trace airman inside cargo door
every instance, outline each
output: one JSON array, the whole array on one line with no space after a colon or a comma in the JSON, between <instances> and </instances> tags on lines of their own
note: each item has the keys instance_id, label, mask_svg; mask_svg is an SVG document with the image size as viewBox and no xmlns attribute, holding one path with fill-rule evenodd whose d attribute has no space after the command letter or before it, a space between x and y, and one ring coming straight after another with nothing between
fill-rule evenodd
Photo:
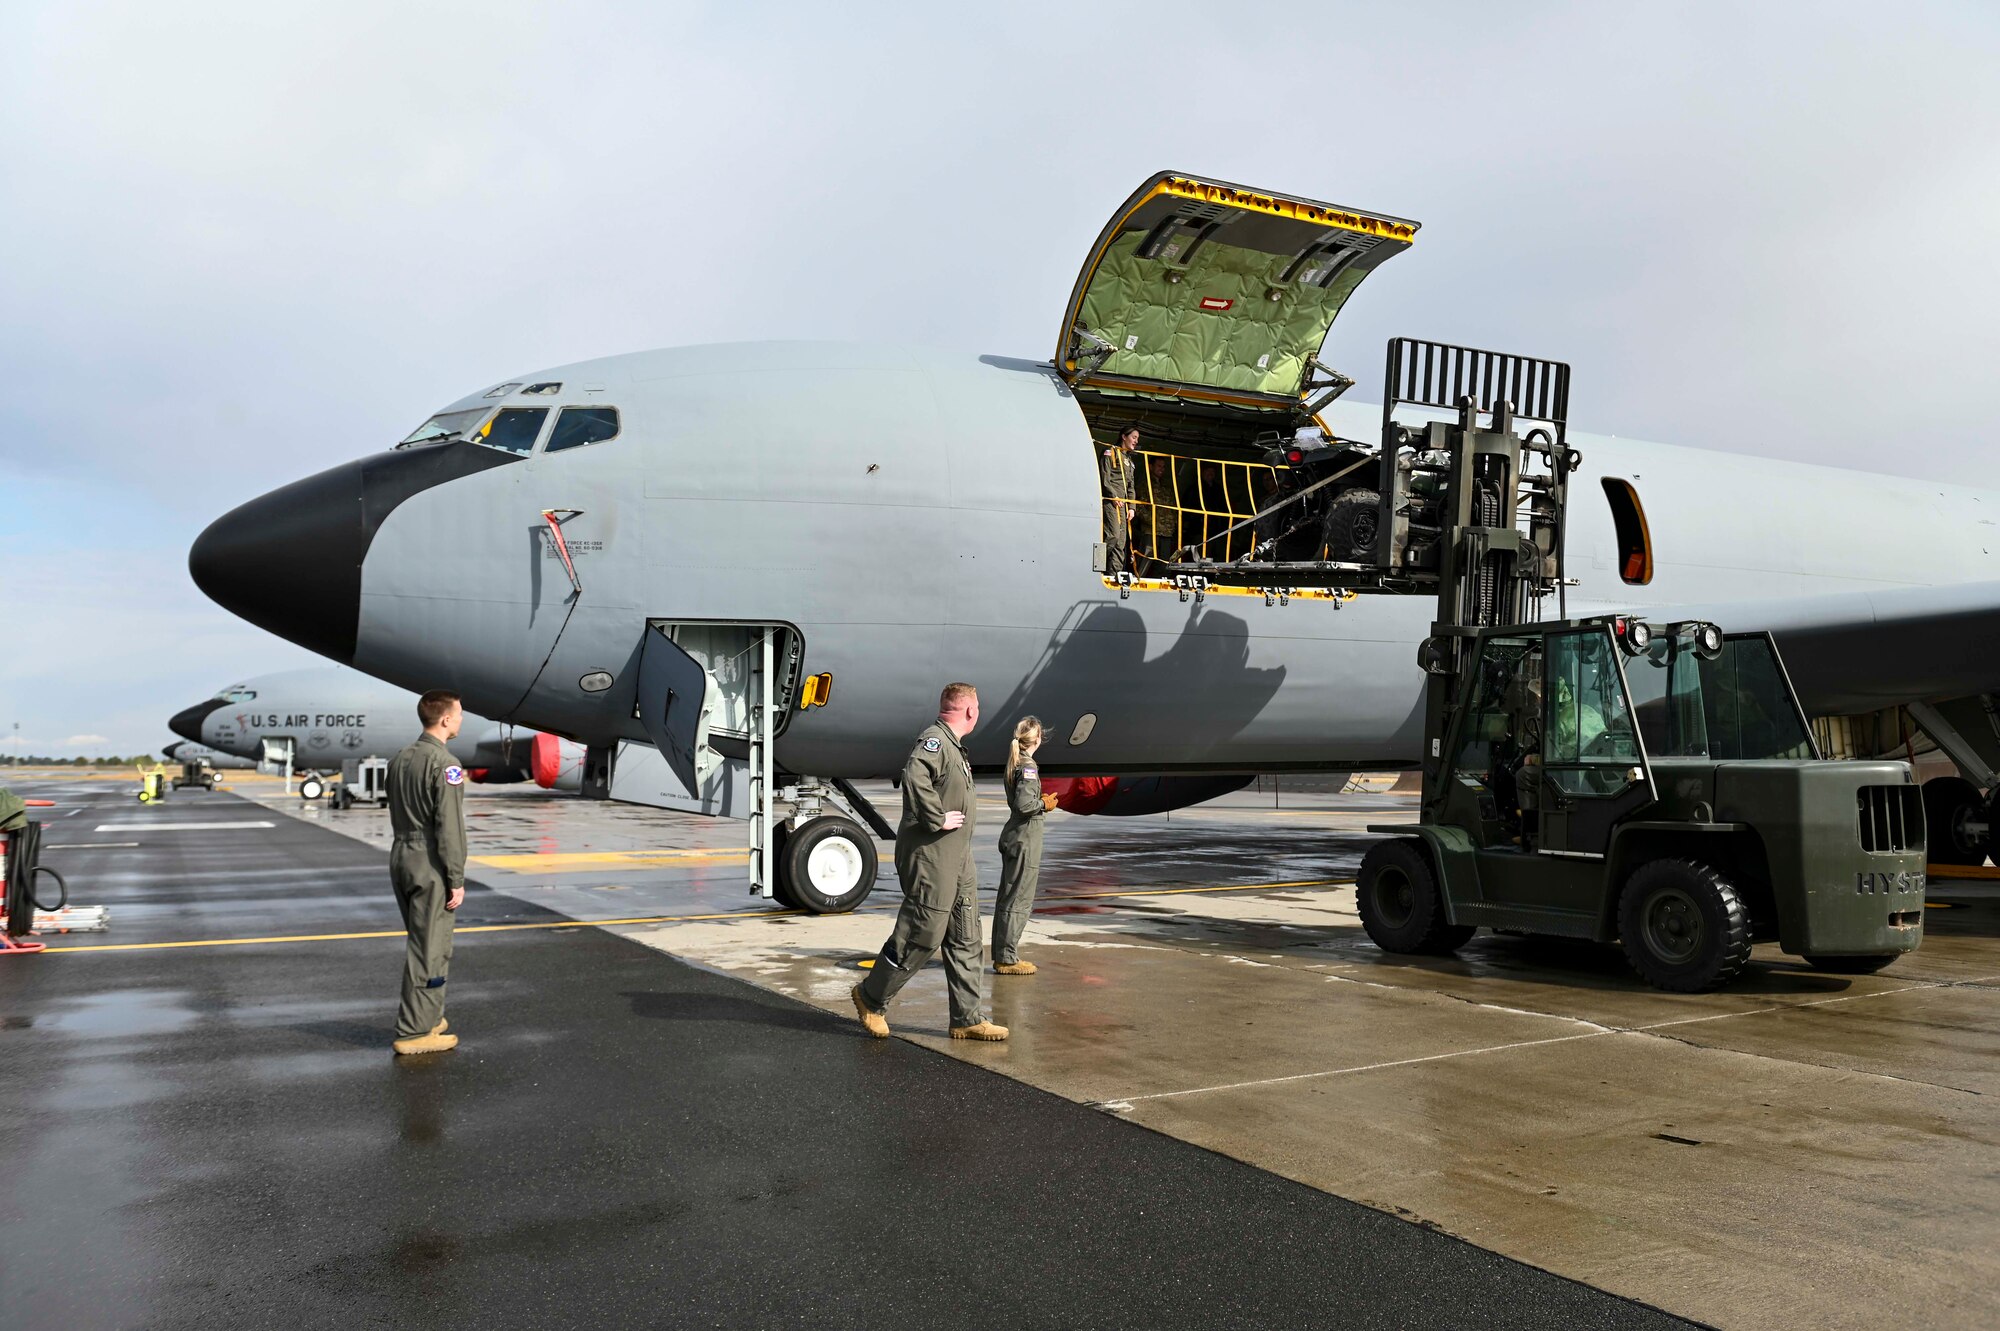
<instances>
[{"instance_id":1,"label":"airman inside cargo door","mask_svg":"<svg viewBox=\"0 0 2000 1331\"><path fill-rule=\"evenodd\" d=\"M1140 432L1136 425L1128 425L1120 432L1118 444L1103 451L1102 480L1105 498L1104 509L1104 527L1106 550L1106 572L1113 575L1131 571L1130 539L1132 518L1137 515L1137 506L1133 503L1135 471L1132 455L1139 442Z\"/></svg>"}]
</instances>

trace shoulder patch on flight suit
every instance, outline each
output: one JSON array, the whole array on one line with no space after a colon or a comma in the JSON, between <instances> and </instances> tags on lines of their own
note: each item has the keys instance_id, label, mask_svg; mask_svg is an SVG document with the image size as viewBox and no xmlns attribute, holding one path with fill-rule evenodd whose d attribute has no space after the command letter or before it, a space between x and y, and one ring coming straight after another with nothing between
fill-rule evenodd
<instances>
[{"instance_id":1,"label":"shoulder patch on flight suit","mask_svg":"<svg viewBox=\"0 0 2000 1331\"><path fill-rule=\"evenodd\" d=\"M1038 767L1031 764L1024 764L1018 770L1020 775L1031 777L1038 777Z\"/></svg>"},{"instance_id":2,"label":"shoulder patch on flight suit","mask_svg":"<svg viewBox=\"0 0 2000 1331\"><path fill-rule=\"evenodd\" d=\"M463 782L465 774L464 769L457 765L449 765L444 770L444 776L447 784L458 785Z\"/></svg>"},{"instance_id":3,"label":"shoulder patch on flight suit","mask_svg":"<svg viewBox=\"0 0 2000 1331\"><path fill-rule=\"evenodd\" d=\"M941 750L941 743L939 739L935 737L929 737L923 740L922 746L926 751L935 753Z\"/></svg>"}]
</instances>

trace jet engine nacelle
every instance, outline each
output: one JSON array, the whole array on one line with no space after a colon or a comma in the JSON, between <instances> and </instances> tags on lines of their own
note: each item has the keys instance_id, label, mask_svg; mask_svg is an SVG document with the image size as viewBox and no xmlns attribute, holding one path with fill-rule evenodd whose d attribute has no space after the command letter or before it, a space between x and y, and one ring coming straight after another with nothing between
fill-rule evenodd
<instances>
[{"instance_id":1,"label":"jet engine nacelle","mask_svg":"<svg viewBox=\"0 0 2000 1331\"><path fill-rule=\"evenodd\" d=\"M581 788L586 750L585 746L547 733L536 733L531 746L530 769L536 783L543 788L566 792L578 792Z\"/></svg>"},{"instance_id":2,"label":"jet engine nacelle","mask_svg":"<svg viewBox=\"0 0 2000 1331\"><path fill-rule=\"evenodd\" d=\"M1059 808L1075 815L1136 816L1160 813L1197 804L1243 788L1256 778L1251 775L1222 775L1216 776L1052 777L1042 780L1043 792L1057 796Z\"/></svg>"}]
</instances>

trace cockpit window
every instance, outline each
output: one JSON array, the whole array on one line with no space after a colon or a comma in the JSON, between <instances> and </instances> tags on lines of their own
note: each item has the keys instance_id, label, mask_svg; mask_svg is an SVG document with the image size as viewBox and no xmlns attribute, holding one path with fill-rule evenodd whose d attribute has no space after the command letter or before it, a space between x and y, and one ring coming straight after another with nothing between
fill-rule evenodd
<instances>
[{"instance_id":1,"label":"cockpit window","mask_svg":"<svg viewBox=\"0 0 2000 1331\"><path fill-rule=\"evenodd\" d=\"M482 396L488 399L494 399L503 397L522 386L519 382L511 382L501 384L491 389Z\"/></svg>"},{"instance_id":2,"label":"cockpit window","mask_svg":"<svg viewBox=\"0 0 2000 1331\"><path fill-rule=\"evenodd\" d=\"M544 452L549 453L610 440L619 434L619 416L616 408L570 407L562 410Z\"/></svg>"},{"instance_id":3,"label":"cockpit window","mask_svg":"<svg viewBox=\"0 0 2000 1331\"><path fill-rule=\"evenodd\" d=\"M549 413L549 408L504 408L478 432L477 441L507 451L523 454L531 452Z\"/></svg>"},{"instance_id":4,"label":"cockpit window","mask_svg":"<svg viewBox=\"0 0 2000 1331\"><path fill-rule=\"evenodd\" d=\"M234 704L246 703L255 700L258 696L256 691L239 686L225 690L218 696L223 701Z\"/></svg>"},{"instance_id":5,"label":"cockpit window","mask_svg":"<svg viewBox=\"0 0 2000 1331\"><path fill-rule=\"evenodd\" d=\"M485 415L489 408L482 407L442 413L430 418L402 441L398 448L437 441L465 434Z\"/></svg>"}]
</instances>

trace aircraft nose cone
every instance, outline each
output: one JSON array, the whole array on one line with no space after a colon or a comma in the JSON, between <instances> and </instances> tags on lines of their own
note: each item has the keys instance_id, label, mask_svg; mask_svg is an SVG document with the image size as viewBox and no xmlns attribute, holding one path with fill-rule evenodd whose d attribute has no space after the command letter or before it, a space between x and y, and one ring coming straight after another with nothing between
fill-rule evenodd
<instances>
[{"instance_id":1,"label":"aircraft nose cone","mask_svg":"<svg viewBox=\"0 0 2000 1331\"><path fill-rule=\"evenodd\" d=\"M202 743L202 726L207 716L225 704L221 699L210 699L176 713L169 721L170 729L185 740L197 743ZM178 745L171 745L163 752L170 758Z\"/></svg>"},{"instance_id":2,"label":"aircraft nose cone","mask_svg":"<svg viewBox=\"0 0 2000 1331\"><path fill-rule=\"evenodd\" d=\"M356 461L279 488L244 504L211 523L194 542L189 555L189 572L199 588L221 606L249 622L346 665L353 662L358 631L362 562L368 545L364 522L362 465Z\"/></svg>"}]
</instances>

